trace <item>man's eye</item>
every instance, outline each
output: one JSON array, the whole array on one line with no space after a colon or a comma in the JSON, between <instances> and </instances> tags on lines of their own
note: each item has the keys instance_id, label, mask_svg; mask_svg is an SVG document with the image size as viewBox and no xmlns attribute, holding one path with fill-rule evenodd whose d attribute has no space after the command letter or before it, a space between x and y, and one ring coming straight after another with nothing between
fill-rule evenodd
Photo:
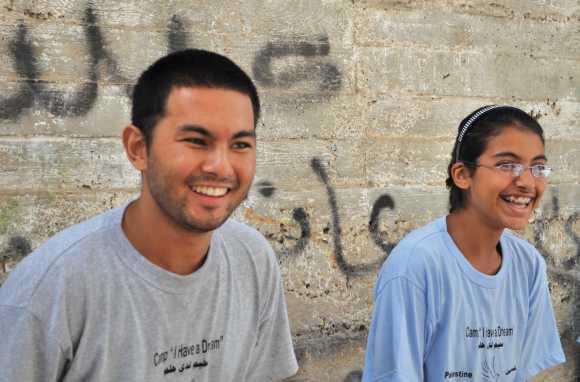
<instances>
[{"instance_id":1,"label":"man's eye","mask_svg":"<svg viewBox=\"0 0 580 382\"><path fill-rule=\"evenodd\" d=\"M204 140L200 138L189 138L185 140L187 141L187 142L192 144L195 145L201 146L205 146L206 144L205 140Z\"/></svg>"},{"instance_id":2,"label":"man's eye","mask_svg":"<svg viewBox=\"0 0 580 382\"><path fill-rule=\"evenodd\" d=\"M235 142L232 147L237 150L242 150L247 149L252 147L251 144L250 144L246 142Z\"/></svg>"}]
</instances>

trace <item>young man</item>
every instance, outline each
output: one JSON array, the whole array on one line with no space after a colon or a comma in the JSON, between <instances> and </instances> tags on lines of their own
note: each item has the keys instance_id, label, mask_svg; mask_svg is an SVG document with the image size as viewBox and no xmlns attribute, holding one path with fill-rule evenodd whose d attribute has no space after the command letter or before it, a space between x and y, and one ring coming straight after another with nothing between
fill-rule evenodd
<instances>
[{"instance_id":1,"label":"young man","mask_svg":"<svg viewBox=\"0 0 580 382\"><path fill-rule=\"evenodd\" d=\"M227 218L246 196L255 173L256 155L256 124L260 110L258 95L250 78L228 58L207 51L187 50L168 55L152 65L140 77L133 93L132 123L123 132L123 143L128 158L142 176L141 197L127 205L105 213L59 233L22 261L0 290L0 381L266 381L283 379L297 372L278 265L275 255L265 239L256 230Z\"/></svg>"}]
</instances>

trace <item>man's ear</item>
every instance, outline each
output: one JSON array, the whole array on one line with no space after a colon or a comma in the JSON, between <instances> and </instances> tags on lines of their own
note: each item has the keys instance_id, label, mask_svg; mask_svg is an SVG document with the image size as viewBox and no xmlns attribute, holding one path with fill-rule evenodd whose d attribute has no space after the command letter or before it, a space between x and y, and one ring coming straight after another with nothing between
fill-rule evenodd
<instances>
[{"instance_id":1,"label":"man's ear","mask_svg":"<svg viewBox=\"0 0 580 382\"><path fill-rule=\"evenodd\" d=\"M122 135L123 145L127 156L129 160L136 169L140 171L143 171L147 169L147 145L145 137L140 129L133 125L128 125L123 131Z\"/></svg>"},{"instance_id":2,"label":"man's ear","mask_svg":"<svg viewBox=\"0 0 580 382\"><path fill-rule=\"evenodd\" d=\"M461 189L466 190L470 188L471 182L471 174L469 170L464 163L460 162L456 162L456 163L452 165L451 171L451 176L456 186Z\"/></svg>"}]
</instances>

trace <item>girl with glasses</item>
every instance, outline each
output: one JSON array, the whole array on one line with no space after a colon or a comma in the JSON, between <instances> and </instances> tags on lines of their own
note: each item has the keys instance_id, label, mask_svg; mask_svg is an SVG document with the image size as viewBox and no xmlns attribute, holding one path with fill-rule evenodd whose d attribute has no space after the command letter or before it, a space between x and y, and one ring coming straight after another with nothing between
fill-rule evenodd
<instances>
[{"instance_id":1,"label":"girl with glasses","mask_svg":"<svg viewBox=\"0 0 580 382\"><path fill-rule=\"evenodd\" d=\"M526 226L542 197L550 171L545 153L543 130L536 120L520 109L511 106L489 105L474 111L460 123L448 170L447 186L450 190L450 213L407 235L392 252L381 269L374 291L374 307L365 360L364 381L475 381L490 382L526 381L542 370L565 361L548 292L545 261L533 246L507 230L521 230Z\"/></svg>"}]
</instances>

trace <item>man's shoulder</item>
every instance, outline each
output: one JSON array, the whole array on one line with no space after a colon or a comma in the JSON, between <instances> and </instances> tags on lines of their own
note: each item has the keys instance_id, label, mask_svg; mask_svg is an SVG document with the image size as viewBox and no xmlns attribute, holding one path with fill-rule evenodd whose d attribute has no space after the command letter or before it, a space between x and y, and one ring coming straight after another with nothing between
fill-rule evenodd
<instances>
[{"instance_id":1,"label":"man's shoulder","mask_svg":"<svg viewBox=\"0 0 580 382\"><path fill-rule=\"evenodd\" d=\"M264 236L256 229L244 223L231 218L230 217L217 231L224 240L240 244L254 250L271 250L270 244Z\"/></svg>"},{"instance_id":2,"label":"man's shoulder","mask_svg":"<svg viewBox=\"0 0 580 382\"><path fill-rule=\"evenodd\" d=\"M246 224L230 218L217 230L219 246L222 253L232 261L243 267L250 267L256 271L260 272L266 269L272 269L278 266L277 258L271 246L267 240L260 232Z\"/></svg>"},{"instance_id":3,"label":"man's shoulder","mask_svg":"<svg viewBox=\"0 0 580 382\"><path fill-rule=\"evenodd\" d=\"M50 282L51 277L60 277L54 274L59 273L61 277L66 277L66 273L76 272L75 264L79 264L80 258L89 253L83 249L86 243L90 242L92 238L99 236L119 224L122 218L123 208L116 208L69 227L50 238L30 254L23 259L10 274L0 290L0 304L16 306L24 306L29 303L38 287L44 282Z\"/></svg>"}]
</instances>

